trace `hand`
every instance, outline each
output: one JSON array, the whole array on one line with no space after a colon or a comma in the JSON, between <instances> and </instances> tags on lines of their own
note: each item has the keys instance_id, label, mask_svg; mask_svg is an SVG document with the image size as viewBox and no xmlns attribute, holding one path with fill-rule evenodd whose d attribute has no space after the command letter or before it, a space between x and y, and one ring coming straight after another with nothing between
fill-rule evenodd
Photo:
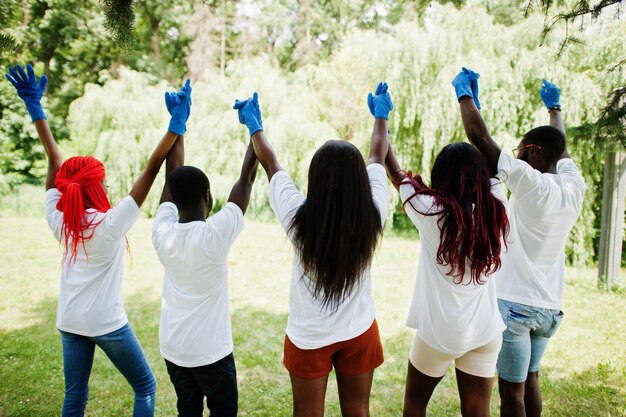
<instances>
[{"instance_id":1,"label":"hand","mask_svg":"<svg viewBox=\"0 0 626 417\"><path fill-rule=\"evenodd\" d=\"M192 88L190 86L190 81L188 78L183 86L177 93L165 93L165 101L166 107L171 116L170 122L168 127L168 131L182 135L186 132L186 123L190 115L191 97Z\"/></svg>"},{"instance_id":2,"label":"hand","mask_svg":"<svg viewBox=\"0 0 626 417\"><path fill-rule=\"evenodd\" d=\"M481 106L478 97L479 93L478 80L480 76L480 74L470 69L463 67L462 69L466 71L469 75L471 82L471 89L473 97L474 102L477 108L481 110Z\"/></svg>"},{"instance_id":3,"label":"hand","mask_svg":"<svg viewBox=\"0 0 626 417\"><path fill-rule=\"evenodd\" d=\"M381 118L387 120L389 113L393 108L393 104L390 96L388 92L388 87L387 83L380 82L378 85L374 95L371 93L368 94L368 106L371 113L375 118Z\"/></svg>"},{"instance_id":4,"label":"hand","mask_svg":"<svg viewBox=\"0 0 626 417\"><path fill-rule=\"evenodd\" d=\"M540 91L540 95L544 103L548 110L552 109L556 109L560 110L561 106L559 102L560 98L560 91L559 87L552 83L544 79Z\"/></svg>"},{"instance_id":5,"label":"hand","mask_svg":"<svg viewBox=\"0 0 626 417\"><path fill-rule=\"evenodd\" d=\"M236 99L233 109L238 110L238 115L240 123L246 125L249 131L250 136L259 131L263 131L262 118L258 101L258 96L257 92L254 92L252 97L242 101Z\"/></svg>"},{"instance_id":6,"label":"hand","mask_svg":"<svg viewBox=\"0 0 626 417\"><path fill-rule=\"evenodd\" d=\"M47 82L47 77L43 74L38 83L33 68L29 63L25 73L23 68L19 64L16 69L9 67L10 74L5 74L6 78L11 82L16 89L19 96L24 102L33 122L38 120L47 119L43 109L40 103L41 98L45 90Z\"/></svg>"},{"instance_id":7,"label":"hand","mask_svg":"<svg viewBox=\"0 0 626 417\"><path fill-rule=\"evenodd\" d=\"M462 67L462 71L455 77L452 83L455 89L456 94L459 101L464 97L469 97L473 98L475 105L479 110L481 107L478 97L479 90L477 81L480 76L480 74L473 71L473 70Z\"/></svg>"}]
</instances>

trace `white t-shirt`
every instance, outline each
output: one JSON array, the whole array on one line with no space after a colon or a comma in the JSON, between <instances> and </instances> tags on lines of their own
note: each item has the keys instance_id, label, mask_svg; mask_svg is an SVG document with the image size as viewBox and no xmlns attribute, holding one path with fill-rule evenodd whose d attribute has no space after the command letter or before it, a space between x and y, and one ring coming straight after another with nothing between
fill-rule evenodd
<instances>
[{"instance_id":1,"label":"white t-shirt","mask_svg":"<svg viewBox=\"0 0 626 417\"><path fill-rule=\"evenodd\" d=\"M115 331L128 323L121 295L121 286L123 274L123 263L125 248L125 235L139 218L140 213L139 208L132 197L128 196L105 214L89 208L86 212L89 221L102 222L93 229L93 237L82 245L78 245L75 262L71 264L69 253L66 257L61 270L60 291L57 309L57 328L62 331L90 337L99 336ZM56 205L62 194L55 188L46 191L45 211L46 220L57 241L65 243L62 235L63 213L57 210Z\"/></svg>"},{"instance_id":2,"label":"white t-shirt","mask_svg":"<svg viewBox=\"0 0 626 417\"><path fill-rule=\"evenodd\" d=\"M289 300L289 315L286 333L290 340L300 349L315 349L357 337L366 331L373 323L375 316L375 306L371 293L371 279L369 266L364 272L359 282L334 312L331 307L323 308L321 300L313 298L312 289L309 289L310 279L304 275L299 257L296 252L294 258ZM283 171L279 171L270 180L270 204L283 227L287 231L298 209L307 200L297 189L289 175ZM385 169L379 164L371 164L367 167L374 204L381 216L381 223L386 219L389 192Z\"/></svg>"},{"instance_id":3,"label":"white t-shirt","mask_svg":"<svg viewBox=\"0 0 626 417\"><path fill-rule=\"evenodd\" d=\"M425 195L411 196L416 192L411 184L400 185L400 195L403 202L410 198L404 207L408 216L419 231L421 249L414 293L406 326L417 329L417 334L426 344L439 351L455 355L464 353L487 344L500 334L505 328L497 306L496 283L492 276L482 278L485 284L475 284L471 282L471 273L468 264L462 282L458 284L453 283L458 277L449 276L450 266L445 266L437 263L437 252L440 242L440 229L438 225L439 215L428 216L420 213L431 213L439 211L439 207L434 205L434 197ZM506 204L506 196L504 188L497 179L491 179L492 194Z\"/></svg>"},{"instance_id":4,"label":"white t-shirt","mask_svg":"<svg viewBox=\"0 0 626 417\"><path fill-rule=\"evenodd\" d=\"M243 229L243 213L237 205L229 202L221 210L206 221L179 223L177 207L173 203L165 202L158 209L152 229L152 241L159 259L165 269L159 333L161 355L170 362L183 367L196 367L211 364L225 357L233 351L233 347L228 295L228 253L235 239Z\"/></svg>"},{"instance_id":5,"label":"white t-shirt","mask_svg":"<svg viewBox=\"0 0 626 417\"><path fill-rule=\"evenodd\" d=\"M562 304L565 268L565 246L570 231L581 211L585 189L585 184L580 172L571 159L567 158L559 160L557 164L557 174L543 173L534 169L525 162L502 152L498 161L498 175L511 191L508 214L510 225L507 253L503 254L502 267L497 273L499 298L522 304L551 309L560 309Z\"/></svg>"}]
</instances>

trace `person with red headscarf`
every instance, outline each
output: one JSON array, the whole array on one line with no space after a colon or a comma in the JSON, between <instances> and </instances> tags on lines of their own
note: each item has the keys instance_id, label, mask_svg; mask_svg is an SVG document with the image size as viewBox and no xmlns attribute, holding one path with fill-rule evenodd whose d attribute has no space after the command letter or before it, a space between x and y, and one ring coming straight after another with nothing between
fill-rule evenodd
<instances>
[{"instance_id":1,"label":"person with red headscarf","mask_svg":"<svg viewBox=\"0 0 626 417\"><path fill-rule=\"evenodd\" d=\"M185 133L185 124L190 114L191 88L188 81L178 93L166 93L166 105L172 117L167 132L149 157L144 170L139 176L126 198L111 208L106 189L106 173L102 162L91 156L75 156L64 161L47 123L45 114L40 103L47 81L45 74L38 81L31 64L24 70L19 64L6 75L24 101L48 157L45 210L47 222L57 240L64 246L56 324L62 339L65 386L65 393L62 416L83 416L88 398L88 383L96 346L100 347L129 382L134 392L134 405L133 416L152 416L154 412L156 381L133 332L129 326L121 295L121 287L126 234L139 217L139 208L143 204L164 160L176 140Z\"/></svg>"}]
</instances>

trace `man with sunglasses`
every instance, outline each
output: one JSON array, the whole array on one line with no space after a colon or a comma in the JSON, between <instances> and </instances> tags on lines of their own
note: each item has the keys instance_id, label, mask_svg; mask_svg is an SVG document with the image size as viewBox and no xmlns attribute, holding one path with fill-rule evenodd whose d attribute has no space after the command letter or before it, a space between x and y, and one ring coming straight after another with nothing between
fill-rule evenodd
<instances>
[{"instance_id":1,"label":"man with sunglasses","mask_svg":"<svg viewBox=\"0 0 626 417\"><path fill-rule=\"evenodd\" d=\"M581 211L585 189L583 178L567 152L564 126L561 116L560 89L544 79L540 92L541 97L549 112L550 125L534 128L525 134L515 151L516 158L502 150L491 137L479 110L478 91L478 74L464 67L452 83L459 101L464 128L471 143L484 155L490 168L507 186L511 192L508 210L510 232L507 239L508 249L502 257L502 267L496 273L499 310L507 327L503 334L503 342L497 365L501 403L501 417L533 417L541 415L542 403L539 385L539 373L540 361L549 339L556 331L563 317L562 306L565 269L565 246L570 231Z\"/></svg>"}]
</instances>

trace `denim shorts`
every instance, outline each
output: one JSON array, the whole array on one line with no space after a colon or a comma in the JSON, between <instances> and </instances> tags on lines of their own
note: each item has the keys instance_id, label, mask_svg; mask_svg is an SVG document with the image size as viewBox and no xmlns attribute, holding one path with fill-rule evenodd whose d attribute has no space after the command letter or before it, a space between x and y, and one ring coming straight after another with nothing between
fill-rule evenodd
<instances>
[{"instance_id":1,"label":"denim shorts","mask_svg":"<svg viewBox=\"0 0 626 417\"><path fill-rule=\"evenodd\" d=\"M549 338L554 335L560 324L563 317L563 311L530 306L504 300L498 298L498 306L503 320L507 327L503 334L503 344L498 357L497 366L499 377L508 382L519 383L526 381L528 372L539 372L541 358L546 348Z\"/></svg>"}]
</instances>

